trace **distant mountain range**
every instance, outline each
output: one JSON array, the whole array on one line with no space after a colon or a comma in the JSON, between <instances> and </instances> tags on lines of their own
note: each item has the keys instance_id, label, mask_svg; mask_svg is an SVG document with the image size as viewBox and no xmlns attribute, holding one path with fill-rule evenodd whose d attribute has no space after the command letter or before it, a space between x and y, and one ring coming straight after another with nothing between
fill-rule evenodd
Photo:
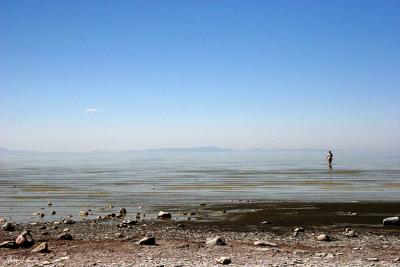
<instances>
[{"instance_id":1,"label":"distant mountain range","mask_svg":"<svg viewBox=\"0 0 400 267\"><path fill-rule=\"evenodd\" d=\"M167 152L220 152L233 151L230 149L223 148L212 146L208 146L204 147L197 147L179 148L167 148L151 149L141 150L144 151L153 151L158 152L156 151Z\"/></svg>"}]
</instances>

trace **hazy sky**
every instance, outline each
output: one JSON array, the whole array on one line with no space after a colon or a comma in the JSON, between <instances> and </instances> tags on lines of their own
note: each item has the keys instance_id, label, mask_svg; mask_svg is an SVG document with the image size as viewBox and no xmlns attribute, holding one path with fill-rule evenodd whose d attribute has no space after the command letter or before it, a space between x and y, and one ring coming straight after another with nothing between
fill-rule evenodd
<instances>
[{"instance_id":1,"label":"hazy sky","mask_svg":"<svg viewBox=\"0 0 400 267\"><path fill-rule=\"evenodd\" d=\"M169 147L216 146L232 148L281 148L400 149L400 1L348 1L281 1L236 1L232 0L164 1L11 1L1 0L0 5L0 146L13 149L63 151L118 150Z\"/></svg>"}]
</instances>

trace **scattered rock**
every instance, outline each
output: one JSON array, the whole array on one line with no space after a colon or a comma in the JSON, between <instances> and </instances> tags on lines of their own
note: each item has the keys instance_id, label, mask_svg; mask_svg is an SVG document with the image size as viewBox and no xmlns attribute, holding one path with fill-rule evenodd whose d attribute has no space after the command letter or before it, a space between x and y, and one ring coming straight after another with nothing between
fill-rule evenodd
<instances>
[{"instance_id":1,"label":"scattered rock","mask_svg":"<svg viewBox=\"0 0 400 267\"><path fill-rule=\"evenodd\" d=\"M387 217L389 218L385 218L383 221L383 225L400 225L400 217Z\"/></svg>"},{"instance_id":2,"label":"scattered rock","mask_svg":"<svg viewBox=\"0 0 400 267\"><path fill-rule=\"evenodd\" d=\"M201 202L199 205L202 206L206 206L206 203Z\"/></svg>"},{"instance_id":3,"label":"scattered rock","mask_svg":"<svg viewBox=\"0 0 400 267\"><path fill-rule=\"evenodd\" d=\"M370 261L379 261L379 259L375 257L370 257L372 258L368 258L365 260Z\"/></svg>"},{"instance_id":4,"label":"scattered rock","mask_svg":"<svg viewBox=\"0 0 400 267\"><path fill-rule=\"evenodd\" d=\"M222 246L226 245L225 240L224 238L220 236L217 236L213 238L207 238L206 243L206 245L211 246Z\"/></svg>"},{"instance_id":5,"label":"scattered rock","mask_svg":"<svg viewBox=\"0 0 400 267\"><path fill-rule=\"evenodd\" d=\"M55 215L56 213L56 211L54 209L51 213L51 215Z\"/></svg>"},{"instance_id":6,"label":"scattered rock","mask_svg":"<svg viewBox=\"0 0 400 267\"><path fill-rule=\"evenodd\" d=\"M15 242L18 246L23 247L30 247L34 244L34 240L29 230L25 230L17 237Z\"/></svg>"},{"instance_id":7,"label":"scattered rock","mask_svg":"<svg viewBox=\"0 0 400 267\"><path fill-rule=\"evenodd\" d=\"M303 228L302 227L298 227L293 230L295 232L305 232Z\"/></svg>"},{"instance_id":8,"label":"scattered rock","mask_svg":"<svg viewBox=\"0 0 400 267\"><path fill-rule=\"evenodd\" d=\"M1 243L0 244L0 248L8 248L10 249L17 248L17 245L15 241L5 241Z\"/></svg>"},{"instance_id":9,"label":"scattered rock","mask_svg":"<svg viewBox=\"0 0 400 267\"><path fill-rule=\"evenodd\" d=\"M350 237L356 237L358 236L356 232L355 231L348 228L346 228L344 234L345 236Z\"/></svg>"},{"instance_id":10,"label":"scattered rock","mask_svg":"<svg viewBox=\"0 0 400 267\"><path fill-rule=\"evenodd\" d=\"M255 241L253 244L256 246L264 246L275 247L279 246L277 244L272 242L266 241Z\"/></svg>"},{"instance_id":11,"label":"scattered rock","mask_svg":"<svg viewBox=\"0 0 400 267\"><path fill-rule=\"evenodd\" d=\"M76 222L71 219L67 219L63 220L63 223L66 224L76 224L74 223Z\"/></svg>"},{"instance_id":12,"label":"scattered rock","mask_svg":"<svg viewBox=\"0 0 400 267\"><path fill-rule=\"evenodd\" d=\"M125 216L127 213L126 209L125 208L121 208L119 212L121 216Z\"/></svg>"},{"instance_id":13,"label":"scattered rock","mask_svg":"<svg viewBox=\"0 0 400 267\"><path fill-rule=\"evenodd\" d=\"M304 232L304 229L302 227L298 227L293 230L294 232L294 237L297 237L300 232Z\"/></svg>"},{"instance_id":14,"label":"scattered rock","mask_svg":"<svg viewBox=\"0 0 400 267\"><path fill-rule=\"evenodd\" d=\"M155 237L153 236L147 236L149 237L145 237L138 241L138 244L141 245L156 245Z\"/></svg>"},{"instance_id":15,"label":"scattered rock","mask_svg":"<svg viewBox=\"0 0 400 267\"><path fill-rule=\"evenodd\" d=\"M172 213L161 211L160 211L157 216L159 218L166 219L170 219L172 217L171 214Z\"/></svg>"},{"instance_id":16,"label":"scattered rock","mask_svg":"<svg viewBox=\"0 0 400 267\"><path fill-rule=\"evenodd\" d=\"M39 230L43 230L47 228L46 227L45 225L42 225L38 227Z\"/></svg>"},{"instance_id":17,"label":"scattered rock","mask_svg":"<svg viewBox=\"0 0 400 267\"><path fill-rule=\"evenodd\" d=\"M63 233L59 235L58 238L60 240L73 240L73 236L71 234L67 233Z\"/></svg>"},{"instance_id":18,"label":"scattered rock","mask_svg":"<svg viewBox=\"0 0 400 267\"><path fill-rule=\"evenodd\" d=\"M52 206L52 203L50 202L48 202L48 206Z\"/></svg>"},{"instance_id":19,"label":"scattered rock","mask_svg":"<svg viewBox=\"0 0 400 267\"><path fill-rule=\"evenodd\" d=\"M331 239L329 235L325 234L319 234L321 235L317 236L317 240L320 241L327 241L325 242L331 241Z\"/></svg>"},{"instance_id":20,"label":"scattered rock","mask_svg":"<svg viewBox=\"0 0 400 267\"><path fill-rule=\"evenodd\" d=\"M227 265L231 263L232 262L230 258L226 257L219 257L221 258L217 258L216 261L216 262L220 264Z\"/></svg>"},{"instance_id":21,"label":"scattered rock","mask_svg":"<svg viewBox=\"0 0 400 267\"><path fill-rule=\"evenodd\" d=\"M123 236L123 234L121 233L115 233L115 237L118 238L122 238Z\"/></svg>"},{"instance_id":22,"label":"scattered rock","mask_svg":"<svg viewBox=\"0 0 400 267\"><path fill-rule=\"evenodd\" d=\"M137 221L135 220L125 220L120 223L118 225L117 223L117 227L122 227L120 228L131 226L129 225L133 225L137 224Z\"/></svg>"},{"instance_id":23,"label":"scattered rock","mask_svg":"<svg viewBox=\"0 0 400 267\"><path fill-rule=\"evenodd\" d=\"M43 242L31 251L33 253L45 253L49 252L48 245L48 243L47 242Z\"/></svg>"},{"instance_id":24,"label":"scattered rock","mask_svg":"<svg viewBox=\"0 0 400 267\"><path fill-rule=\"evenodd\" d=\"M265 225L268 224L272 224L268 221L262 221L261 224Z\"/></svg>"},{"instance_id":25,"label":"scattered rock","mask_svg":"<svg viewBox=\"0 0 400 267\"><path fill-rule=\"evenodd\" d=\"M12 224L8 222L4 223L1 227L1 229L4 231L13 231L15 230L15 226Z\"/></svg>"},{"instance_id":26,"label":"scattered rock","mask_svg":"<svg viewBox=\"0 0 400 267\"><path fill-rule=\"evenodd\" d=\"M81 216L88 216L89 214L89 212L87 211L80 211L79 214Z\"/></svg>"}]
</instances>

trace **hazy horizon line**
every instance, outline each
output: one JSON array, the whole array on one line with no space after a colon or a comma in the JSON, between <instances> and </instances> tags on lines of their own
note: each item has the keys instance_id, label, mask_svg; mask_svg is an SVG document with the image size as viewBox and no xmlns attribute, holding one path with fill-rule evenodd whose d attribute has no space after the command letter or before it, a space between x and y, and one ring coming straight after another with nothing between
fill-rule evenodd
<instances>
[{"instance_id":1,"label":"hazy horizon line","mask_svg":"<svg viewBox=\"0 0 400 267\"><path fill-rule=\"evenodd\" d=\"M152 148L138 149L112 150L99 150L77 151L68 151L56 150L52 151L46 150L26 150L16 149L5 147L0 147L0 152L11 153L55 153L78 154L101 153L120 153L155 152L235 152L258 151L326 151L330 150L337 151L360 151L383 152L399 152L398 149L346 149L340 148L336 149L332 148L311 148L307 147L303 148L241 148L232 148L216 146L194 146L192 147L164 147Z\"/></svg>"}]
</instances>

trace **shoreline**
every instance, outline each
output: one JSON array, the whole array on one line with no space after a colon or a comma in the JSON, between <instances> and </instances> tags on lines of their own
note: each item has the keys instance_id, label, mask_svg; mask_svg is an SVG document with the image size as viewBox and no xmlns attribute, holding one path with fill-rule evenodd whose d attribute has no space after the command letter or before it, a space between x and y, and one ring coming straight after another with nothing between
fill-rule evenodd
<instances>
[{"instance_id":1,"label":"shoreline","mask_svg":"<svg viewBox=\"0 0 400 267\"><path fill-rule=\"evenodd\" d=\"M128 210L124 218L76 221L73 225L60 222L40 222L16 224L14 231L0 230L0 242L14 239L25 229L29 229L36 242L32 247L12 249L0 248L0 266L108 266L113 263L119 266L211 266L218 265L216 258L224 256L232 258L232 266L254 265L259 266L282 266L287 265L310 266L366 266L376 264L380 266L400 266L400 226L383 226L382 218L400 215L400 205L396 202L357 202L337 203L305 202L301 203L287 202L267 202L249 203L245 202L222 205L203 205L189 211L177 210L175 206L170 208L172 219L158 219L141 216L136 222L119 227L122 221L128 219L136 219L137 214L130 214ZM221 236L226 240L227 246L206 246L207 238ZM149 235L155 235L157 246L143 246L136 243L142 238ZM48 242L51 253L32 253L31 250L42 242ZM321 234L328 234L331 238L330 242L319 241L315 238ZM272 243L265 246L257 246L253 244L257 239ZM73 240L60 240L59 236L65 232L72 236ZM304 231L295 236L295 227L302 227ZM351 237L348 231L353 231Z\"/></svg>"}]
</instances>

